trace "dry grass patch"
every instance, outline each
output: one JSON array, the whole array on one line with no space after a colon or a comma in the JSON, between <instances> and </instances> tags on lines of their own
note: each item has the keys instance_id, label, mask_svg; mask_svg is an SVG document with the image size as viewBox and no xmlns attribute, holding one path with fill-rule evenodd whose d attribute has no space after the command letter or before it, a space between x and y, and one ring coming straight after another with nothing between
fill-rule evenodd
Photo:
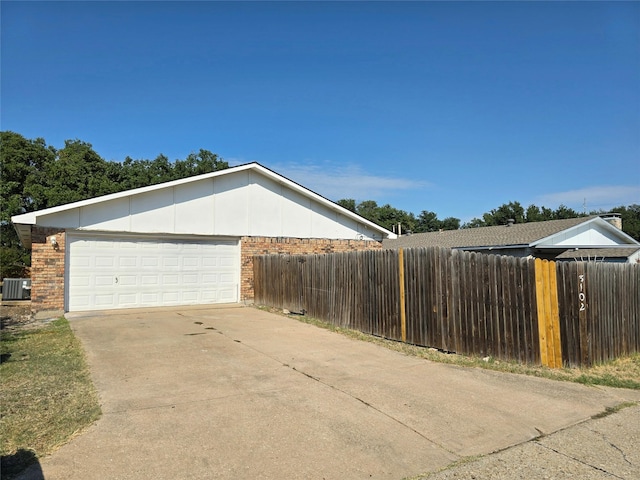
<instances>
[{"instance_id":1,"label":"dry grass patch","mask_svg":"<svg viewBox=\"0 0 640 480\"><path fill-rule=\"evenodd\" d=\"M500 360L490 357L483 358L447 353L431 348L421 347L390 340L335 326L326 322L306 316L296 315L285 315L298 320L340 333L351 338L376 344L395 351L437 362L462 366L482 368L491 370L528 375L563 381L568 381L590 385L599 385L640 390L640 353L602 364L586 368L573 368L551 369L543 366L525 365L516 362ZM274 313L282 314L282 310L265 307L258 307Z\"/></svg>"},{"instance_id":2,"label":"dry grass patch","mask_svg":"<svg viewBox=\"0 0 640 480\"><path fill-rule=\"evenodd\" d=\"M96 392L91 381L81 346L73 334L66 319L60 318L45 326L1 331L1 347L2 363L0 367L0 395L2 399L0 421L0 453L2 457L3 478L19 472L38 457L47 455L99 418L101 412Z\"/></svg>"}]
</instances>

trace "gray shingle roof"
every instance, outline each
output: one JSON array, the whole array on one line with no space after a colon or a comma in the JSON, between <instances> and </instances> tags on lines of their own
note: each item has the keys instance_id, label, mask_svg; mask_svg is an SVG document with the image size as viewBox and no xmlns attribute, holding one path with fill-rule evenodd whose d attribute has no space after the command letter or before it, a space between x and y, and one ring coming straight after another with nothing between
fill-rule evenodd
<instances>
[{"instance_id":1,"label":"gray shingle roof","mask_svg":"<svg viewBox=\"0 0 640 480\"><path fill-rule=\"evenodd\" d=\"M477 247L527 245L595 218L593 216L568 219L556 220L497 226L482 227L405 235L396 239L385 239L382 247L391 249L400 248L410 248L436 246L454 248Z\"/></svg>"}]
</instances>

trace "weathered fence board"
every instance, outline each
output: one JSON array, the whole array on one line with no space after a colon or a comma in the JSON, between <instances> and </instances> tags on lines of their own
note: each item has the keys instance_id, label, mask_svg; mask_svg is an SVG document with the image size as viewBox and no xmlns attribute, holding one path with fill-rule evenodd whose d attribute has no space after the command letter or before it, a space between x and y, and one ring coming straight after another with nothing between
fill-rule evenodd
<instances>
[{"instance_id":1,"label":"weathered fence board","mask_svg":"<svg viewBox=\"0 0 640 480\"><path fill-rule=\"evenodd\" d=\"M459 353L486 356L534 364L561 365L588 365L640 351L640 265L587 262L546 262L544 275L533 259L471 253L441 248L404 250L402 289L399 252L394 250L350 252L326 255L281 255L259 256L254 259L255 303L306 313L336 325L395 340L402 340L402 308L405 316L406 342Z\"/></svg>"}]
</instances>

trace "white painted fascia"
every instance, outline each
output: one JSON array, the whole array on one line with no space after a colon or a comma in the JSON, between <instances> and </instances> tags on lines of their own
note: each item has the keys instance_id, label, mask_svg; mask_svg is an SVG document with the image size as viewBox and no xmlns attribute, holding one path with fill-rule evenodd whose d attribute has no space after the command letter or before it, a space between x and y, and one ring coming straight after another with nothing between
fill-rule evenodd
<instances>
[{"instance_id":1,"label":"white painted fascia","mask_svg":"<svg viewBox=\"0 0 640 480\"><path fill-rule=\"evenodd\" d=\"M529 244L530 247L543 248L575 248L571 246L555 244L548 244L554 237L565 234L584 227L586 225L595 224L601 227L611 233L625 242L614 246L609 245L609 247L617 248L621 246L631 246L640 245L640 242L637 241L632 237L600 217L595 217L573 226L569 228L535 241ZM608 248L605 246L589 245L589 248ZM578 245L582 248L585 248L585 245Z\"/></svg>"},{"instance_id":2,"label":"white painted fascia","mask_svg":"<svg viewBox=\"0 0 640 480\"><path fill-rule=\"evenodd\" d=\"M71 203L14 216L12 218L13 223L29 224L35 225L39 217L61 212L68 210L89 206L99 203L136 195L176 186L192 182L216 177L224 174L228 174L238 172L250 168L255 164L247 164L240 166L176 180L153 185L147 186L92 198Z\"/></svg>"},{"instance_id":3,"label":"white painted fascia","mask_svg":"<svg viewBox=\"0 0 640 480\"><path fill-rule=\"evenodd\" d=\"M368 226L374 230L382 233L388 238L393 239L398 238L396 234L337 204L295 182L292 181L257 163L250 164L253 169L260 172L274 181L302 194L332 209L349 218L356 220L357 222Z\"/></svg>"},{"instance_id":4,"label":"white painted fascia","mask_svg":"<svg viewBox=\"0 0 640 480\"><path fill-rule=\"evenodd\" d=\"M337 204L257 163L257 162L246 164L200 175L129 190L92 198L50 208L13 216L11 219L14 225L36 225L39 218L52 214L131 196L137 195L198 181L248 170L252 170L258 172L274 181L322 204L346 217L354 220L370 228L374 231L380 232L384 237L392 239L398 237L394 233ZM23 245L30 244L30 239L24 238L20 234ZM25 232L25 228L17 230L19 234Z\"/></svg>"}]
</instances>

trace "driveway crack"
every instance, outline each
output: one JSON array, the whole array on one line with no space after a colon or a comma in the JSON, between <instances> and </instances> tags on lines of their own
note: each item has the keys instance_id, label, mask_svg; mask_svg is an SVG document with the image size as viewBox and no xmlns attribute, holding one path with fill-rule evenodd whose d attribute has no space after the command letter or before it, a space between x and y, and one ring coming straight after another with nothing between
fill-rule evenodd
<instances>
[{"instance_id":1,"label":"driveway crack","mask_svg":"<svg viewBox=\"0 0 640 480\"><path fill-rule=\"evenodd\" d=\"M287 363L283 362L277 358L245 343L240 343L244 346L260 354L265 356L278 363L282 366L290 369L308 378L347 396L363 404L367 407L381 414L405 428L410 430L425 440L433 444L460 459L460 455L440 444L409 425L380 409L368 402L350 393L322 380ZM224 336L231 339L232 338L223 333Z\"/></svg>"},{"instance_id":2,"label":"driveway crack","mask_svg":"<svg viewBox=\"0 0 640 480\"><path fill-rule=\"evenodd\" d=\"M573 456L567 454L558 450L543 444L537 441L535 441L536 444L559 455L563 456L574 461L591 468L602 472L613 477L623 480L625 480L624 478L617 475L597 466L591 464Z\"/></svg>"},{"instance_id":3,"label":"driveway crack","mask_svg":"<svg viewBox=\"0 0 640 480\"><path fill-rule=\"evenodd\" d=\"M619 447L607 439L607 437L602 433L598 431L594 430L591 431L597 434L611 447L619 452L622 458L627 464L632 465L632 464L628 459L626 455L623 450L619 448Z\"/></svg>"}]
</instances>

